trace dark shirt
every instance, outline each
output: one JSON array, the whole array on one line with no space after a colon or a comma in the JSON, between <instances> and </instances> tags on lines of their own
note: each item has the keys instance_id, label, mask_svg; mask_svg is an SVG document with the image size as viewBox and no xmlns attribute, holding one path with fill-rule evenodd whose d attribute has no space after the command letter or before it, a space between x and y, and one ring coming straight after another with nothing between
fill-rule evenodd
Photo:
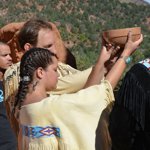
<instances>
[{"instance_id":1,"label":"dark shirt","mask_svg":"<svg viewBox=\"0 0 150 150\"><path fill-rule=\"evenodd\" d=\"M3 90L3 83L4 82L0 81L0 150L16 150L17 148L17 140L15 136L15 135L12 130L9 122L7 116L6 111L3 100L4 99Z\"/></svg>"},{"instance_id":2,"label":"dark shirt","mask_svg":"<svg viewBox=\"0 0 150 150\"><path fill-rule=\"evenodd\" d=\"M3 83L4 82L0 81L0 102L2 102L4 98L3 93Z\"/></svg>"}]
</instances>

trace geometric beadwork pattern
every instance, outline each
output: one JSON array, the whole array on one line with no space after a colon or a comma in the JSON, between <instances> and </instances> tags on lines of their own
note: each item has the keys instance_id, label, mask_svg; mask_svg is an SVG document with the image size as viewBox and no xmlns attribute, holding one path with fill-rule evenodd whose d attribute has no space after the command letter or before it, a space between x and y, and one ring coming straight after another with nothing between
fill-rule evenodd
<instances>
[{"instance_id":1,"label":"geometric beadwork pattern","mask_svg":"<svg viewBox=\"0 0 150 150\"><path fill-rule=\"evenodd\" d=\"M48 126L44 127L38 126L26 126L22 125L21 128L22 126L22 132L24 136L32 137L33 138L48 137L53 137L55 136L60 137L60 129L58 127Z\"/></svg>"}]
</instances>

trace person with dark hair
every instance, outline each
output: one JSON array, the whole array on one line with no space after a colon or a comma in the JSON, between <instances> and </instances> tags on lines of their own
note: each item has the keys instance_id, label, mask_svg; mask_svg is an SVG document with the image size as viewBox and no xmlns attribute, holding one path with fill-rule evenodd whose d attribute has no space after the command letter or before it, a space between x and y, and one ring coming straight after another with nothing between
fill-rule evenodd
<instances>
[{"instance_id":1,"label":"person with dark hair","mask_svg":"<svg viewBox=\"0 0 150 150\"><path fill-rule=\"evenodd\" d=\"M21 60L20 69L20 82L18 92L16 96L15 107L19 108L19 119L20 125L19 144L20 149L55 149L86 149L92 150L94 141L96 124L99 114L97 111L98 107L94 108L97 104L97 100L101 98L109 100L112 96L111 88L108 82L104 81L99 85L79 91L78 93L70 94L55 95L51 94L47 98L47 91L51 91L55 89L57 85L58 76L57 69L58 63L55 54L46 49L40 48L33 48L24 54ZM105 62L110 56L111 50L107 52L104 48L103 50L101 63ZM98 74L104 70L102 66L96 66L101 70ZM91 97L97 93L97 97L94 101ZM81 123L85 127L81 129ZM88 139L90 139L89 145L87 143ZM86 98L90 97L90 101ZM89 78L89 83L92 80ZM92 118L93 114L96 117ZM93 68L93 74L95 71ZM99 78L103 78L100 75ZM107 92L104 95L103 92ZM84 100L86 99L86 103Z\"/></svg>"},{"instance_id":2,"label":"person with dark hair","mask_svg":"<svg viewBox=\"0 0 150 150\"><path fill-rule=\"evenodd\" d=\"M19 121L20 125L19 142L19 146L23 149L78 149L95 150L95 133L101 113L106 106L108 104L112 101L113 97L113 89L116 85L120 78L126 66L124 57L130 56L134 52L137 47L142 41L142 36L137 42L132 42L131 37L131 33L129 33L127 42L124 50L121 55L123 55L117 61L107 75L105 80L103 78L105 70L104 64L110 57L113 49L112 47L108 49L104 46L103 46L100 54L96 63L93 68L85 85L85 88L77 92L70 94L55 95L51 93L56 87L58 75L57 70L58 63L56 57L52 56L51 52L42 48L33 48L25 53L22 58L21 62L20 73L20 82L18 92L15 103L15 109L19 110ZM47 91L50 91L50 95L47 98Z\"/></svg>"},{"instance_id":3,"label":"person with dark hair","mask_svg":"<svg viewBox=\"0 0 150 150\"><path fill-rule=\"evenodd\" d=\"M46 48L53 52L57 55L59 61L59 65L58 69L59 77L60 79L58 83L57 88L54 92L55 94L70 93L76 91L80 89L84 86L86 80L91 70L91 68L85 71L84 71L80 74L82 78L82 79L79 80L79 76L77 73L82 72L66 64L62 63L62 62L69 63L67 64L74 63L69 60L66 62L63 59L66 57L66 59L71 56L70 60L72 57L70 52L69 54L69 50L64 51L66 50L63 48L55 50L58 46L59 47L61 42L57 41L61 39L56 38L56 36L61 36L53 29L55 28L51 23L38 19L31 19L25 23L19 32L18 37L18 41L20 45L21 49L20 53L23 53L27 51L32 47L39 47ZM5 91L5 98L6 106L10 122L11 122L12 128L15 130L16 136L18 132L18 127L16 122L16 118L11 113L13 108L15 95L18 88L19 76L20 62L19 62L15 64L14 64L5 72L4 79L4 86L7 87ZM76 74L73 81L72 76L66 76L69 75L73 75L71 74ZM75 84L73 86L71 83L72 80ZM61 43L61 47L64 47ZM62 56L62 55L66 55L66 56Z\"/></svg>"},{"instance_id":4,"label":"person with dark hair","mask_svg":"<svg viewBox=\"0 0 150 150\"><path fill-rule=\"evenodd\" d=\"M73 93L76 92L84 87L88 77L92 69L92 67L87 69L83 71L80 71L68 65L61 62L64 62L62 55L62 53L65 54L64 51L62 52L63 49L59 50L59 49L56 50L58 41L54 40L57 33L55 34L53 30L53 26L49 23L45 21L38 19L29 19L31 20L27 21L21 29L18 36L18 41L22 50L22 54L23 53L27 51L31 48L34 47L39 47L46 48L53 52L57 55L59 61L57 70L59 74L59 78L58 82L57 87L53 92L53 94ZM14 102L15 97L17 89L18 89L19 77L20 62L16 63L18 64L14 64L5 72L4 79L4 83L5 87L7 87L5 91L5 98L8 115L11 122L12 128L15 130L16 136L18 132L18 126L16 120L16 118L11 113L13 108ZM66 63L72 62L71 58L69 58ZM71 55L68 51L66 58L67 56L67 58Z\"/></svg>"},{"instance_id":5,"label":"person with dark hair","mask_svg":"<svg viewBox=\"0 0 150 150\"><path fill-rule=\"evenodd\" d=\"M6 109L4 105L4 98L3 91L4 93L3 84L3 76L7 68L12 65L12 59L10 55L10 47L5 43L0 41L0 150L16 150L17 148L17 140L13 131L11 128L8 118L7 119Z\"/></svg>"},{"instance_id":6,"label":"person with dark hair","mask_svg":"<svg viewBox=\"0 0 150 150\"><path fill-rule=\"evenodd\" d=\"M104 77L104 73L103 72L99 67L103 67L103 62L101 64L101 59L103 60L103 58L99 56L99 60L94 67L92 67L83 71L80 71L71 67L71 66L65 64L59 61L60 59L59 50L55 48L55 43L57 42L54 38L55 36L50 26L47 22L39 20L40 19L34 19L26 22L21 30L19 34L19 39L20 43L25 43L21 46L24 51L24 52L29 50L30 48L37 47L46 48L57 55L58 59L58 66L57 71L59 75L57 86L57 88L50 92L50 94L61 95L61 94L70 93L74 93L82 89L99 83L102 76ZM16 122L17 115L15 118L12 112L12 108L13 110L15 96L18 89L18 82L20 81L19 74L20 63L16 64L18 65L12 65L12 67L8 69L4 76L5 80L5 87L8 87L6 92L5 90L5 99L7 104L8 102L8 110L11 122L12 125L15 130L16 135L17 135L19 130L17 120ZM129 42L127 42L126 46L123 52L121 53L122 57L120 57L117 61L117 65L118 63L119 67L115 68L115 72L118 71L116 75L112 76L114 69L109 70L110 74L107 74L107 78L111 79L113 89L121 75L121 72L125 69L126 65L124 60L134 52L138 45L142 40L142 36L141 39L134 43L131 39L131 35L130 34ZM101 104L99 109L102 110L106 107L109 102L114 100L113 96L112 98L111 96L111 100L106 102L101 100ZM102 49L109 51L109 49L113 49L115 48L111 45L106 46L102 46ZM99 73L92 73L89 77L89 73L90 75L92 69ZM37 38L26 38L30 36L34 36ZM88 77L90 82L86 83ZM37 42L33 42L32 40L33 39ZM37 28L35 30L31 30L35 28ZM99 75L99 78L96 77ZM22 40L23 42L20 41Z\"/></svg>"},{"instance_id":7,"label":"person with dark hair","mask_svg":"<svg viewBox=\"0 0 150 150\"><path fill-rule=\"evenodd\" d=\"M150 60L149 58L134 65L126 74L124 78L121 86L115 101L114 106L110 115L110 119L109 130L112 143L112 150L149 150L150 148Z\"/></svg>"}]
</instances>

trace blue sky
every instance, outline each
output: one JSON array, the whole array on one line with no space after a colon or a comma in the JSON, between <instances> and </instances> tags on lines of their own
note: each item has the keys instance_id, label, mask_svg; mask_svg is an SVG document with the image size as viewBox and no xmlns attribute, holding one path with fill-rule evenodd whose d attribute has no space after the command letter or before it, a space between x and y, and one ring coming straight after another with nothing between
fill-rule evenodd
<instances>
[{"instance_id":1,"label":"blue sky","mask_svg":"<svg viewBox=\"0 0 150 150\"><path fill-rule=\"evenodd\" d=\"M150 0L143 0L145 1L149 3L150 3Z\"/></svg>"}]
</instances>

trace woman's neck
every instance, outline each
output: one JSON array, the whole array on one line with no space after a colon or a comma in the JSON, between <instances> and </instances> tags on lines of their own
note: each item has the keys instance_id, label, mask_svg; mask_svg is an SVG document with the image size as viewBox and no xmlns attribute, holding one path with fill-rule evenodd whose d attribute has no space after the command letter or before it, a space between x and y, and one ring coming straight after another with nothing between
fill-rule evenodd
<instances>
[{"instance_id":1,"label":"woman's neck","mask_svg":"<svg viewBox=\"0 0 150 150\"><path fill-rule=\"evenodd\" d=\"M40 88L41 89L37 89L33 91L28 93L26 96L25 101L24 99L23 105L25 105L33 103L39 102L48 96L47 95L47 94L45 90Z\"/></svg>"}]
</instances>

